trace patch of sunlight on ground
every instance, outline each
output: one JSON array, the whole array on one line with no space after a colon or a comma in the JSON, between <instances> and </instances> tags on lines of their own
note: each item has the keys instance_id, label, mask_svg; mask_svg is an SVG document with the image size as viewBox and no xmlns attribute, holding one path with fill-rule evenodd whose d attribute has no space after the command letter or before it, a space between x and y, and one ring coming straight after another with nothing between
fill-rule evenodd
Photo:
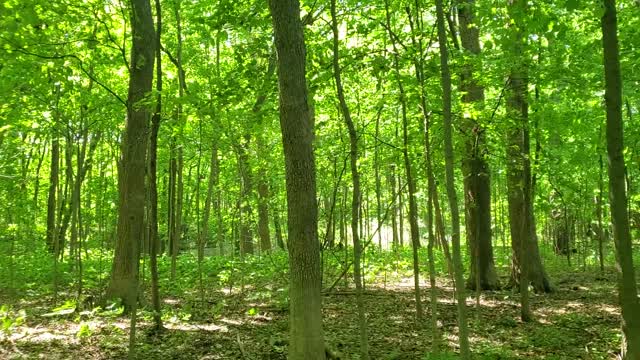
<instances>
[{"instance_id":1,"label":"patch of sunlight on ground","mask_svg":"<svg viewBox=\"0 0 640 360\"><path fill-rule=\"evenodd\" d=\"M237 326L239 326L243 324L243 321L235 320L233 319L224 318L220 319L220 321L226 324Z\"/></svg>"},{"instance_id":2,"label":"patch of sunlight on ground","mask_svg":"<svg viewBox=\"0 0 640 360\"><path fill-rule=\"evenodd\" d=\"M200 331L223 332L228 332L229 328L223 325L222 326L213 324L195 324L173 323L169 323L164 325L167 329L175 330L188 331Z\"/></svg>"},{"instance_id":3,"label":"patch of sunlight on ground","mask_svg":"<svg viewBox=\"0 0 640 360\"><path fill-rule=\"evenodd\" d=\"M621 315L620 310L618 307L606 304L601 304L594 306L599 310L605 312L612 315L619 316Z\"/></svg>"}]
</instances>

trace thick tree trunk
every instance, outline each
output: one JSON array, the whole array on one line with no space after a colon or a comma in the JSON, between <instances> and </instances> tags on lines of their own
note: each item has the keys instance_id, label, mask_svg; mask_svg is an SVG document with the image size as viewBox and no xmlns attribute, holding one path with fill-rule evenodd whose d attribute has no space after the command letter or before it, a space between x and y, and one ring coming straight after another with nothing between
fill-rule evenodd
<instances>
[{"instance_id":1,"label":"thick tree trunk","mask_svg":"<svg viewBox=\"0 0 640 360\"><path fill-rule=\"evenodd\" d=\"M144 185L148 129L149 111L146 107L138 104L150 92L152 87L155 39L155 35L149 0L131 0L132 47L131 52L129 88L127 103L127 119L121 147L121 158L119 162L118 182L119 200L118 212L117 239L108 297L122 298L129 309L133 308L137 302L138 268L140 242L144 235L143 219L144 215L145 189Z\"/></svg>"},{"instance_id":2,"label":"thick tree trunk","mask_svg":"<svg viewBox=\"0 0 640 360\"><path fill-rule=\"evenodd\" d=\"M529 159L529 145L527 87L527 69L523 46L525 33L521 19L525 16L526 4L521 0L512 0L509 7L510 13L515 22L512 37L513 47L510 51L515 61L511 69L507 99L507 116L509 124L506 141L507 149L507 181L510 227L513 254L512 261L512 284L520 285L521 269L525 265L528 280L537 292L551 292L551 286L540 257L535 227L535 220L531 195L531 167ZM523 251L526 255L527 263L522 263Z\"/></svg>"},{"instance_id":3,"label":"thick tree trunk","mask_svg":"<svg viewBox=\"0 0 640 360\"><path fill-rule=\"evenodd\" d=\"M635 360L640 358L640 303L635 276L632 254L632 240L630 235L629 216L627 206L627 195L625 189L625 168L623 150L622 91L622 86L617 33L617 20L615 0L604 0L604 12L602 20L605 78L605 101L607 112L607 122L606 131L607 141L609 184L611 215L613 225L618 273L618 284L619 300L622 310L622 324L623 336L622 355L623 359Z\"/></svg>"},{"instance_id":4,"label":"thick tree trunk","mask_svg":"<svg viewBox=\"0 0 640 360\"><path fill-rule=\"evenodd\" d=\"M451 103L451 77L449 69L446 34L445 29L443 4L443 0L436 0L438 39L440 53L441 73L441 83L443 91L443 113L445 174L446 186L452 222L452 236L453 260L458 316L460 355L462 359L470 359L471 357L468 335L468 330L466 310L466 298L463 281L463 272L460 248L460 225L457 196L455 188L454 167L454 152L453 145Z\"/></svg>"},{"instance_id":5,"label":"thick tree trunk","mask_svg":"<svg viewBox=\"0 0 640 360\"><path fill-rule=\"evenodd\" d=\"M300 5L298 0L271 0L269 4L273 20L275 40L278 56L278 68L280 103L280 120L285 160L288 212L288 226L290 277L290 315L289 360L323 360L325 356L321 309L322 305L321 287L320 246L318 239L315 164L313 148L313 121L308 102L305 74L305 46L303 29L300 19Z\"/></svg>"},{"instance_id":6,"label":"thick tree trunk","mask_svg":"<svg viewBox=\"0 0 640 360\"><path fill-rule=\"evenodd\" d=\"M491 202L490 171L485 157L486 147L484 134L485 130L474 117L466 117L463 123L465 135L465 156L463 160L462 172L464 177L466 234L470 252L470 275L467 281L467 288L475 289L478 284L482 290L493 290L499 287L499 283L494 263L491 230ZM480 55L479 30L475 15L475 0L465 0L458 8L459 25L462 47L472 56ZM484 99L484 89L478 82L475 74L476 70L471 61L462 68L460 89L464 94L461 99L467 106L469 115L480 112Z\"/></svg>"}]
</instances>

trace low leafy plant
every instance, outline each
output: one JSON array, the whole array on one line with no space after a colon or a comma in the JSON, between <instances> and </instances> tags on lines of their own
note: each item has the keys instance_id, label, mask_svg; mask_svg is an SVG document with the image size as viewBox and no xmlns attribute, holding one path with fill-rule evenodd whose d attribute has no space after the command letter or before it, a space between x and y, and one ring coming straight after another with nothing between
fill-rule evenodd
<instances>
[{"instance_id":1,"label":"low leafy plant","mask_svg":"<svg viewBox=\"0 0 640 360\"><path fill-rule=\"evenodd\" d=\"M0 318L1 326L0 328L4 334L9 335L13 329L21 325L25 322L26 316L25 310L13 311L11 307L3 304L0 308Z\"/></svg>"}]
</instances>

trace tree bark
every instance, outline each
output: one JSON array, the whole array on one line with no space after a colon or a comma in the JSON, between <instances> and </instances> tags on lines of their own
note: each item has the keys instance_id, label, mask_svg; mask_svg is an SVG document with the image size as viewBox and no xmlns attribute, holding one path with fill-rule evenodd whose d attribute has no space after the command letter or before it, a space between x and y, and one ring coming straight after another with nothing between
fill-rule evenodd
<instances>
[{"instance_id":1,"label":"tree bark","mask_svg":"<svg viewBox=\"0 0 640 360\"><path fill-rule=\"evenodd\" d=\"M202 261L204 257L204 250L206 245L209 241L209 223L212 203L217 180L218 164L218 152L217 139L213 139L211 147L210 170L205 201L205 205L203 211L201 230L198 243L198 260Z\"/></svg>"},{"instance_id":2,"label":"tree bark","mask_svg":"<svg viewBox=\"0 0 640 360\"><path fill-rule=\"evenodd\" d=\"M278 57L278 68L280 103L280 120L285 161L288 211L288 231L290 274L290 327L289 360L308 360L325 359L325 351L322 324L321 308L322 304L321 289L320 247L318 236L315 163L313 148L313 121L307 97L308 93L305 76L305 45L303 28L300 19L300 5L298 0L271 0L269 4L272 16L275 40Z\"/></svg>"},{"instance_id":3,"label":"tree bark","mask_svg":"<svg viewBox=\"0 0 640 360\"><path fill-rule=\"evenodd\" d=\"M56 212L57 208L56 201L56 196L59 178L59 164L60 160L59 147L59 134L58 123L60 114L58 108L60 96L60 85L54 85L55 107L53 122L51 158L50 166L49 183L47 206L47 226L46 241L49 251L53 253L56 260L59 254L55 251L57 239L56 228Z\"/></svg>"},{"instance_id":4,"label":"tree bark","mask_svg":"<svg viewBox=\"0 0 640 360\"><path fill-rule=\"evenodd\" d=\"M246 254L254 254L253 236L251 228L252 216L252 210L250 197L253 191L253 182L248 154L248 150L251 137L247 132L242 138L242 142L236 146L238 154L238 162L239 174L241 178L240 207L239 225L240 247L240 255L242 258Z\"/></svg>"},{"instance_id":5,"label":"tree bark","mask_svg":"<svg viewBox=\"0 0 640 360\"><path fill-rule=\"evenodd\" d=\"M156 331L163 328L161 312L158 266L157 261L157 257L159 245L158 228L158 210L157 169L157 157L158 135L161 121L162 103L162 66L160 44L161 46L162 21L160 0L155 0L156 20L155 56L156 64L156 107L151 120L151 126L149 150L148 162L149 170L148 176L149 196L149 204L148 232L152 298L154 326Z\"/></svg>"},{"instance_id":6,"label":"tree bark","mask_svg":"<svg viewBox=\"0 0 640 360\"><path fill-rule=\"evenodd\" d=\"M613 227L618 273L618 284L619 300L622 310L622 328L623 332L622 359L640 359L640 301L638 297L632 254L632 240L630 234L629 216L627 206L627 195L625 189L625 167L623 151L622 90L622 85L618 45L616 4L615 0L604 0L604 13L601 21L603 36L605 82L606 128L609 183L609 197Z\"/></svg>"},{"instance_id":7,"label":"tree bark","mask_svg":"<svg viewBox=\"0 0 640 360\"><path fill-rule=\"evenodd\" d=\"M451 97L451 78L448 61L448 54L444 19L443 0L436 0L436 4L438 35L441 69L441 83L443 91L443 113L445 174L446 186L452 222L452 243L454 272L456 292L458 316L459 336L460 354L462 359L470 359L471 357L468 335L468 329L466 311L466 297L463 282L463 273L460 249L460 225L457 196L455 188L454 167L454 155L452 130Z\"/></svg>"},{"instance_id":8,"label":"tree bark","mask_svg":"<svg viewBox=\"0 0 640 360\"><path fill-rule=\"evenodd\" d=\"M493 290L499 288L499 283L494 263L491 230L491 202L490 169L485 158L486 146L483 126L475 119L475 114L480 113L484 98L484 89L478 82L474 73L478 71L471 61L462 68L460 89L463 94L462 100L466 107L466 115L463 124L465 135L465 156L463 160L462 172L464 179L466 234L470 252L470 274L466 284L467 288L474 290L478 284L482 290ZM475 15L475 0L465 0L458 8L458 14L460 26L461 44L471 57L476 57L480 55L479 30Z\"/></svg>"},{"instance_id":9,"label":"tree bark","mask_svg":"<svg viewBox=\"0 0 640 360\"><path fill-rule=\"evenodd\" d=\"M350 143L350 164L352 179L351 228L354 251L354 261L353 265L354 273L354 280L356 287L356 297L358 316L358 323L360 335L360 355L362 359L369 359L367 327L363 295L363 284L361 272L361 261L362 249L358 227L360 219L359 213L361 204L361 198L360 175L358 168L358 159L359 155L358 142L358 135L348 106L345 99L341 76L341 71L339 61L339 37L338 24L336 12L336 0L331 0L331 20L333 35L333 68L337 94L342 114L348 131Z\"/></svg>"},{"instance_id":10,"label":"tree bark","mask_svg":"<svg viewBox=\"0 0 640 360\"><path fill-rule=\"evenodd\" d=\"M531 167L529 159L529 141L528 118L527 83L528 71L523 47L526 40L522 19L526 16L526 4L521 0L511 0L509 7L510 17L514 20L512 34L512 41L513 47L509 50L514 62L510 71L506 103L508 124L507 137L507 181L510 229L512 240L512 284L519 285L521 276L521 266L526 266L528 280L537 292L551 292L551 286L540 257L536 234L531 189ZM527 264L522 263L523 250L526 254Z\"/></svg>"},{"instance_id":11,"label":"tree bark","mask_svg":"<svg viewBox=\"0 0 640 360\"><path fill-rule=\"evenodd\" d=\"M145 168L147 144L147 130L149 111L146 107L138 104L152 89L155 35L149 0L131 0L130 18L132 27L132 40L129 87L127 103L127 118L121 148L121 157L119 163L118 190L119 194L117 238L108 297L121 298L129 309L133 308L137 302L138 268L140 242L144 235L143 223L145 195Z\"/></svg>"},{"instance_id":12,"label":"tree bark","mask_svg":"<svg viewBox=\"0 0 640 360\"><path fill-rule=\"evenodd\" d=\"M385 0L385 14L386 26L393 49L393 63L395 75L398 85L402 115L402 122L403 144L402 152L407 182L408 187L409 207L409 217L410 233L412 244L414 281L414 293L416 304L416 319L419 323L423 317L423 313L420 290L420 275L418 251L420 244L418 223L417 204L415 194L417 190L408 149L409 141L406 97L400 71L399 56L394 35L392 34L391 25L391 16L389 6L389 1ZM400 245L403 246L403 241L402 200L400 200Z\"/></svg>"}]
</instances>

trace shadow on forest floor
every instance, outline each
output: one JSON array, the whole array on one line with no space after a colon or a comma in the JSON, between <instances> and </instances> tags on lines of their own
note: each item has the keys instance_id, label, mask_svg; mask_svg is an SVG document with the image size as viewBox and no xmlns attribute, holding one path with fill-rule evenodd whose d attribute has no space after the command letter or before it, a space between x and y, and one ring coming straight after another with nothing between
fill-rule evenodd
<instances>
[{"instance_id":1,"label":"shadow on forest floor","mask_svg":"<svg viewBox=\"0 0 640 360\"><path fill-rule=\"evenodd\" d=\"M468 311L472 349L479 359L612 359L619 346L619 311L615 303L615 277L613 272L602 279L593 274L577 272L553 276L556 292L549 294L532 294L531 303L535 318L533 323L522 323L519 319L518 295L508 290L482 293L477 308L474 293L468 294ZM159 334L149 335L151 325L148 313L142 313L138 335L138 358L143 359L286 359L287 307L273 302L251 300L251 290L240 293L215 292L208 295L205 303L184 299L170 299L165 302L172 312L165 319L166 330ZM128 320L113 314L73 313L45 317L48 299L36 296L18 303L13 307L27 310L25 323L13 327L10 334L0 335L0 359L121 359L126 357L128 334ZM429 288L423 283L422 299L426 317L417 324L415 318L415 300L411 278L382 288L369 286L365 294L371 359L400 359L455 358L457 339L456 310L451 282L441 277L438 281L438 313L443 355L429 357L432 338L430 323ZM358 336L355 295L352 289L338 289L324 296L324 326L327 345L346 359L358 359Z\"/></svg>"}]
</instances>

